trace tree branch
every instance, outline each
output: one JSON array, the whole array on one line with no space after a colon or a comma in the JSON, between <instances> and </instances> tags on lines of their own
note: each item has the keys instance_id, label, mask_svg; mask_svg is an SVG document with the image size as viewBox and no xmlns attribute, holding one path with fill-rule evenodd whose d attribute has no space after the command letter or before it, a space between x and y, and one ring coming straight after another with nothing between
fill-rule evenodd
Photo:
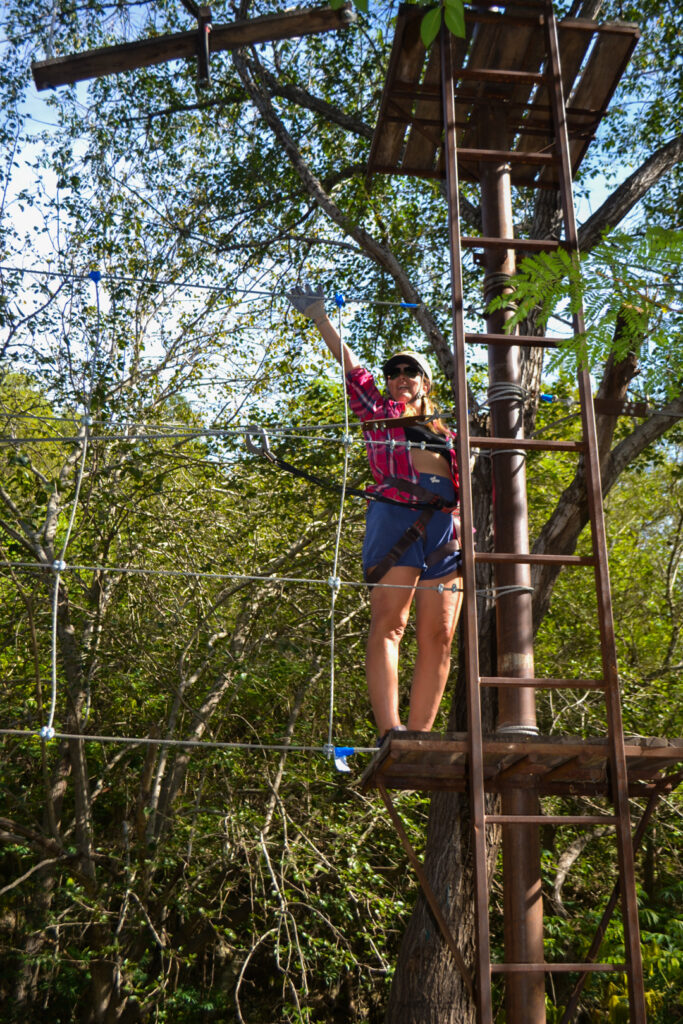
<instances>
[{"instance_id":1,"label":"tree branch","mask_svg":"<svg viewBox=\"0 0 683 1024\"><path fill-rule=\"evenodd\" d=\"M259 69L259 76L266 85L271 96L277 96L292 101L299 106L320 114L329 121L337 124L352 133L371 140L374 133L374 128L357 118L352 117L344 112L334 105L311 94L298 86L283 84L269 71L261 65Z\"/></svg>"},{"instance_id":2,"label":"tree branch","mask_svg":"<svg viewBox=\"0 0 683 1024\"><path fill-rule=\"evenodd\" d=\"M238 73L250 98L277 139L308 192L330 219L359 244L368 256L392 277L404 301L417 305L414 315L427 337L442 370L449 381L453 381L454 371L453 356L450 347L408 276L390 249L380 243L361 227L353 222L336 204L327 193L302 156L295 142L276 113L267 94L259 85L255 76L261 74L261 69L252 61L247 60L243 51L233 51L232 58Z\"/></svg>"},{"instance_id":3,"label":"tree branch","mask_svg":"<svg viewBox=\"0 0 683 1024\"><path fill-rule=\"evenodd\" d=\"M555 509L541 531L533 547L533 552L571 554L575 551L578 539L589 518L585 481L584 461L581 457L574 479L561 496ZM654 413L644 422L637 427L609 453L601 457L602 487L603 497L609 492L625 468L651 444L666 433L683 416L683 394L680 394L663 409ZM553 586L560 569L553 566L537 566L532 569L534 631L538 628L549 607ZM623 363L615 364L608 362L599 392L602 397L622 398L628 383L623 372ZM610 443L617 417L598 416L598 437L604 446Z\"/></svg>"},{"instance_id":4,"label":"tree branch","mask_svg":"<svg viewBox=\"0 0 683 1024\"><path fill-rule=\"evenodd\" d=\"M650 156L641 166L613 191L598 210L583 224L579 231L579 248L584 252L589 250L598 243L606 230L617 226L630 211L657 182L666 173L679 162L683 161L683 132L667 143Z\"/></svg>"}]
</instances>

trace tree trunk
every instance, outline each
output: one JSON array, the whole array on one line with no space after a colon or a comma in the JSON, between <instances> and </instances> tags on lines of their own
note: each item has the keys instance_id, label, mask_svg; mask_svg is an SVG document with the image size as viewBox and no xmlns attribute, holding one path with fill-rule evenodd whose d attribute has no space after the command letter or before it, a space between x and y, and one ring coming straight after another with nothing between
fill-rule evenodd
<instances>
[{"instance_id":1,"label":"tree trunk","mask_svg":"<svg viewBox=\"0 0 683 1024\"><path fill-rule=\"evenodd\" d=\"M425 899L421 892L402 941L386 1016L388 1024L475 1024L475 1010L463 981ZM427 876L451 929L455 941L468 966L474 963L474 939L473 874L469 795L439 791L431 799L424 864ZM473 475L474 514L480 546L486 547L490 528L490 460L480 459ZM495 607L490 599L478 598L480 672L484 675L495 675ZM457 680L448 726L451 731L467 731L467 712L463 642L459 649ZM493 731L496 713L495 690L486 687L482 692L482 726L484 733ZM489 872L497 856L500 831L489 829L487 835ZM491 566L481 565L477 569L477 588L481 590L492 586Z\"/></svg>"}]
</instances>

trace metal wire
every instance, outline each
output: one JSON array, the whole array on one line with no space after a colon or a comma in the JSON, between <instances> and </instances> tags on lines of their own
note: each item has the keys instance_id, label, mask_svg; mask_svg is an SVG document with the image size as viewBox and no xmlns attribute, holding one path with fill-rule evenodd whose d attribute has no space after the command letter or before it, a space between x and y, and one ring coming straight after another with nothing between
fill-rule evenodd
<instances>
[{"instance_id":1,"label":"metal wire","mask_svg":"<svg viewBox=\"0 0 683 1024\"><path fill-rule=\"evenodd\" d=\"M113 274L101 274L101 281L108 282L130 284L140 284L208 291L218 294L250 295L260 297L270 297L286 299L286 292L252 288L227 287L194 282L160 278L130 277ZM12 273L32 274L45 277L58 278L62 280L83 281L90 279L90 273L84 272L54 270L47 268L24 267L0 264L0 270ZM394 307L410 310L418 309L423 303L411 303L404 301L379 300L360 295L345 297L344 302L348 305L356 305L365 304L386 307Z\"/></svg>"},{"instance_id":2,"label":"metal wire","mask_svg":"<svg viewBox=\"0 0 683 1024\"><path fill-rule=\"evenodd\" d=\"M118 737L118 736L65 733L53 731L49 738L43 735L42 731L0 728L0 735L28 738L75 740L98 743L114 743L143 746L159 746L229 750L276 751L288 753L326 753L326 746L237 742L229 742L173 739L158 737ZM353 751L359 753L376 753L376 747L353 746Z\"/></svg>"},{"instance_id":3,"label":"metal wire","mask_svg":"<svg viewBox=\"0 0 683 1024\"><path fill-rule=\"evenodd\" d=\"M332 745L334 722L335 674L335 609L341 581L338 575L338 568L339 556L349 464L349 452L350 436L348 432L348 398L346 390L346 378L344 362L344 353L342 311L343 299L337 302L338 316L338 330L340 341L340 368L342 380L342 390L344 397L344 422L345 426L344 443L344 458L339 510L336 533L333 561L332 575L329 581L331 590L330 627L330 680L328 730L328 750Z\"/></svg>"},{"instance_id":4,"label":"metal wire","mask_svg":"<svg viewBox=\"0 0 683 1024\"><path fill-rule=\"evenodd\" d=\"M66 565L66 555L75 520L85 468L88 445L88 435L90 423L90 411L95 382L95 376L100 348L100 318L99 275L96 271L89 275L95 286L96 302L96 330L91 362L91 371L89 384L84 406L82 445L81 456L67 529L59 556L52 566L54 573L54 581L52 607L51 650L51 690L50 703L47 721L40 732L49 738L54 732L53 724L56 712L58 686L57 677L58 629L59 592L62 572ZM89 710L89 692L86 699L86 706Z\"/></svg>"},{"instance_id":5,"label":"metal wire","mask_svg":"<svg viewBox=\"0 0 683 1024\"><path fill-rule=\"evenodd\" d=\"M66 564L61 568L60 572L99 572L112 574L202 579L210 579L221 581L254 582L268 584L290 583L329 586L329 578L325 579L268 575L256 575L233 573L222 573L185 569L176 570L168 569L147 569L132 567L98 565ZM49 571L51 567L49 563L0 560L0 566L31 571ZM340 587L367 588L366 581L340 580ZM374 587L415 590L413 585L401 585L376 583ZM433 588L443 592L443 585L437 585ZM446 589L457 590L455 586Z\"/></svg>"}]
</instances>

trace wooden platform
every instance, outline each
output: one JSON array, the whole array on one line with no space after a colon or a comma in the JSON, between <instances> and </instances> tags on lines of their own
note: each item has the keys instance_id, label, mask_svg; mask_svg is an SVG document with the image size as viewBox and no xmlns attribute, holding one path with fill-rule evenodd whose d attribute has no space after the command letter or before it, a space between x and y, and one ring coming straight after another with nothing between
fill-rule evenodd
<instances>
[{"instance_id":1,"label":"wooden platform","mask_svg":"<svg viewBox=\"0 0 683 1024\"><path fill-rule=\"evenodd\" d=\"M498 793L510 788L535 787L541 796L608 795L608 747L604 738L586 739L569 736L541 736L512 740L493 735L483 739L484 786L487 793ZM436 733L402 732L389 735L360 779L362 791L373 789L380 781L386 789L465 792L468 785L468 741L466 733ZM683 779L683 738L670 739L637 737L626 737L625 746L630 796L646 796L653 791L671 789Z\"/></svg>"},{"instance_id":2,"label":"wooden platform","mask_svg":"<svg viewBox=\"0 0 683 1024\"><path fill-rule=\"evenodd\" d=\"M455 83L457 142L460 177L464 180L479 181L481 162L508 158L514 185L555 188L559 180L550 100L544 77L545 34L539 0L530 0L522 6L514 5L503 11L466 8L466 39L455 42ZM382 173L441 178L445 176L442 146L441 58L438 38L427 53L420 37L421 7L400 4L390 62L368 164L368 174ZM572 170L574 175L597 129L640 35L637 25L619 22L600 24L589 19L565 19L558 26ZM505 119L507 140L503 154L487 142L486 111L498 124Z\"/></svg>"}]
</instances>

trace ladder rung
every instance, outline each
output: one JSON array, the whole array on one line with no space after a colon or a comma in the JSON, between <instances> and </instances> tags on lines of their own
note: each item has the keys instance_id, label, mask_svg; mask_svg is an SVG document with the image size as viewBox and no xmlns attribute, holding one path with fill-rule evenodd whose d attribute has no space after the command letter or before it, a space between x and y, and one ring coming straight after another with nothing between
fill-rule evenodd
<instances>
[{"instance_id":1,"label":"ladder rung","mask_svg":"<svg viewBox=\"0 0 683 1024\"><path fill-rule=\"evenodd\" d=\"M593 566L595 561L592 556L563 555L559 554L543 554L496 552L475 552L475 562L492 563L547 564Z\"/></svg>"},{"instance_id":2,"label":"ladder rung","mask_svg":"<svg viewBox=\"0 0 683 1024\"><path fill-rule=\"evenodd\" d=\"M485 816L485 824L527 824L550 825L579 825L583 826L604 825L615 825L618 820L616 816L610 815L516 815L494 814Z\"/></svg>"},{"instance_id":3,"label":"ladder rung","mask_svg":"<svg viewBox=\"0 0 683 1024\"><path fill-rule=\"evenodd\" d=\"M502 248L523 251L556 251L560 246L560 241L549 239L527 239L481 236L477 237L469 236L462 236L460 240L463 247L468 248Z\"/></svg>"},{"instance_id":4,"label":"ladder rung","mask_svg":"<svg viewBox=\"0 0 683 1024\"><path fill-rule=\"evenodd\" d=\"M541 14L535 17L529 16L504 14L495 8L491 11L471 10L465 8L465 19L466 23L489 23L500 24L502 17L506 27L514 25L534 27L543 25L543 15Z\"/></svg>"},{"instance_id":5,"label":"ladder rung","mask_svg":"<svg viewBox=\"0 0 683 1024\"><path fill-rule=\"evenodd\" d=\"M509 346L533 346L543 348L559 348L559 341L542 336L526 335L514 335L490 333L469 333L465 334L465 342L469 344L479 344Z\"/></svg>"},{"instance_id":6,"label":"ladder rung","mask_svg":"<svg viewBox=\"0 0 683 1024\"><path fill-rule=\"evenodd\" d=\"M520 449L558 451L584 451L586 447L583 441L577 441L548 440L533 438L529 439L470 436L469 441L472 448Z\"/></svg>"},{"instance_id":7,"label":"ladder rung","mask_svg":"<svg viewBox=\"0 0 683 1024\"><path fill-rule=\"evenodd\" d=\"M585 962L581 963L549 963L545 962L541 964L513 963L491 963L491 973L528 973L541 971L551 973L567 973L608 972L623 973L627 971L626 964L602 963Z\"/></svg>"},{"instance_id":8,"label":"ladder rung","mask_svg":"<svg viewBox=\"0 0 683 1024\"><path fill-rule=\"evenodd\" d=\"M464 148L457 148L457 157L461 160L488 162L505 162L521 164L548 165L557 164L558 160L557 156L551 153L499 150L476 148Z\"/></svg>"},{"instance_id":9,"label":"ladder rung","mask_svg":"<svg viewBox=\"0 0 683 1024\"><path fill-rule=\"evenodd\" d=\"M594 679L530 678L496 677L482 676L479 680L481 686L510 687L530 687L538 689L575 689L600 690L605 689L606 684L602 680Z\"/></svg>"},{"instance_id":10,"label":"ladder rung","mask_svg":"<svg viewBox=\"0 0 683 1024\"><path fill-rule=\"evenodd\" d=\"M543 84L546 80L546 74L535 72L528 72L511 69L467 68L459 68L454 75L455 80L471 80L508 83Z\"/></svg>"}]
</instances>

